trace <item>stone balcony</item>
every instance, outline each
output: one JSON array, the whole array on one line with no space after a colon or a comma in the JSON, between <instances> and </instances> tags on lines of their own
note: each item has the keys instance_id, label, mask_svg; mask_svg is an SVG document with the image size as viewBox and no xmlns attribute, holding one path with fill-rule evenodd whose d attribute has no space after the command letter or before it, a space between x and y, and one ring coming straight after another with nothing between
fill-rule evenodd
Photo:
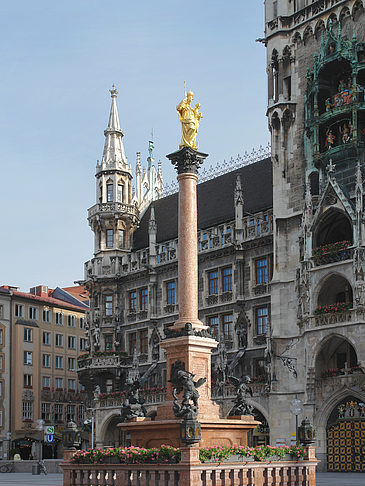
<instances>
[{"instance_id":1,"label":"stone balcony","mask_svg":"<svg viewBox=\"0 0 365 486\"><path fill-rule=\"evenodd\" d=\"M84 370L91 369L111 369L118 368L122 366L128 365L131 359L127 357L116 354L114 355L112 354L108 356L89 356L84 358L78 359L78 367L77 371L80 372Z\"/></svg>"},{"instance_id":2,"label":"stone balcony","mask_svg":"<svg viewBox=\"0 0 365 486\"><path fill-rule=\"evenodd\" d=\"M98 203L91 207L88 211L88 218L91 218L97 214L100 213L108 215L108 213L121 213L128 214L133 216L138 217L139 213L135 205L118 202L109 202L107 203Z\"/></svg>"},{"instance_id":3,"label":"stone balcony","mask_svg":"<svg viewBox=\"0 0 365 486\"><path fill-rule=\"evenodd\" d=\"M154 394L140 392L140 396L144 398L145 402L145 405L156 405L162 403L166 400L166 392L156 393L152 393ZM103 399L97 402L96 403L96 408L103 409L116 408L120 408L125 399L121 397L114 398L110 397L110 398Z\"/></svg>"},{"instance_id":4,"label":"stone balcony","mask_svg":"<svg viewBox=\"0 0 365 486\"><path fill-rule=\"evenodd\" d=\"M363 314L361 314L352 309L343 312L333 313L311 316L310 319L310 328L318 327L327 326L335 324L339 324L343 325L344 323L351 322L356 322L363 319Z\"/></svg>"},{"instance_id":5,"label":"stone balcony","mask_svg":"<svg viewBox=\"0 0 365 486\"><path fill-rule=\"evenodd\" d=\"M346 248L348 249L341 250L335 253L327 254L320 256L311 257L315 267L336 263L341 262L341 263L348 260L352 260L353 256L353 249L351 248Z\"/></svg>"}]
</instances>

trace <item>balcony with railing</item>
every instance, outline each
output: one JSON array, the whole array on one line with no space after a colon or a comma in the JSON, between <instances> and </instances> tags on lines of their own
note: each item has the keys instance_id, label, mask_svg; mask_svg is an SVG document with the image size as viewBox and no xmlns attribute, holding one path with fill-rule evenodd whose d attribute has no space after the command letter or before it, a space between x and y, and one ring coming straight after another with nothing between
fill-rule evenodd
<instances>
[{"instance_id":1,"label":"balcony with railing","mask_svg":"<svg viewBox=\"0 0 365 486\"><path fill-rule=\"evenodd\" d=\"M98 352L92 355L87 354L81 355L78 359L78 372L88 369L104 369L119 368L120 366L127 365L131 362L131 358L126 355L126 353L119 353L112 351L110 352L106 351L104 352Z\"/></svg>"},{"instance_id":2,"label":"balcony with railing","mask_svg":"<svg viewBox=\"0 0 365 486\"><path fill-rule=\"evenodd\" d=\"M130 215L138 217L139 216L139 212L136 206L132 204L128 204L119 202L108 202L106 203L98 203L91 207L88 211L88 218L91 218L97 214L104 214L109 215L109 213L121 213Z\"/></svg>"}]
</instances>

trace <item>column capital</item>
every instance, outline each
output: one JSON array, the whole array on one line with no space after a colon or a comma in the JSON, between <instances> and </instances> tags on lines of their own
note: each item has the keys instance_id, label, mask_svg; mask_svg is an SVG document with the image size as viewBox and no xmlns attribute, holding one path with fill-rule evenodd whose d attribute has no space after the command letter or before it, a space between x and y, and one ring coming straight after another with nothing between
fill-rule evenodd
<instances>
[{"instance_id":1,"label":"column capital","mask_svg":"<svg viewBox=\"0 0 365 486\"><path fill-rule=\"evenodd\" d=\"M208 156L208 154L203 153L193 149L189 147L184 147L178 151L177 151L166 156L176 168L178 174L191 173L198 174L198 170Z\"/></svg>"}]
</instances>

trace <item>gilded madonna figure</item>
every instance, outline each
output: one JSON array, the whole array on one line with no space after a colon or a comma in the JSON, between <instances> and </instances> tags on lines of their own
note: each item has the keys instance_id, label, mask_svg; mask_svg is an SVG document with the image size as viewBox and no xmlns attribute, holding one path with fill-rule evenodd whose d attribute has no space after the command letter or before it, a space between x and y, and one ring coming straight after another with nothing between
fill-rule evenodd
<instances>
[{"instance_id":1,"label":"gilded madonna figure","mask_svg":"<svg viewBox=\"0 0 365 486\"><path fill-rule=\"evenodd\" d=\"M202 114L199 110L201 104L197 103L194 109L191 105L194 96L193 92L189 91L185 96L183 100L178 104L176 108L178 112L180 121L182 125L182 138L179 147L180 149L186 146L190 147L197 150L198 146L196 142L196 139L201 118L202 118Z\"/></svg>"}]
</instances>

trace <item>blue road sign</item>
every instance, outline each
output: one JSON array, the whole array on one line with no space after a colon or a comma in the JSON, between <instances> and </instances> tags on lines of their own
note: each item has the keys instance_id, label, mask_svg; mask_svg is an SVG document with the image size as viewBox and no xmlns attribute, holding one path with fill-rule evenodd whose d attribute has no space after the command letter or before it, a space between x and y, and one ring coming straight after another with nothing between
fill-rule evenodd
<instances>
[{"instance_id":1,"label":"blue road sign","mask_svg":"<svg viewBox=\"0 0 365 486\"><path fill-rule=\"evenodd\" d=\"M54 434L47 434L46 437L46 442L49 443L53 443L54 441Z\"/></svg>"}]
</instances>

